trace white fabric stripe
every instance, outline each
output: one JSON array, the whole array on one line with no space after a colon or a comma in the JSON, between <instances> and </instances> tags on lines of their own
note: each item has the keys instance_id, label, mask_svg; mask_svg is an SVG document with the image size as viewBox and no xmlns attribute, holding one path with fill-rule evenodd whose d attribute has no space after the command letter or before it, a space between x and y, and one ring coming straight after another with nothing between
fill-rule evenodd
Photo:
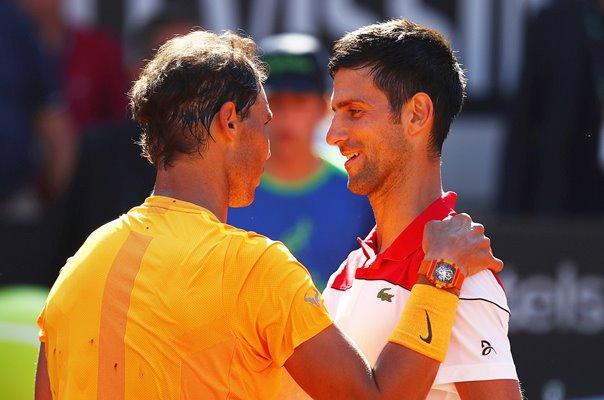
<instances>
[{"instance_id":1,"label":"white fabric stripe","mask_svg":"<svg viewBox=\"0 0 604 400\"><path fill-rule=\"evenodd\" d=\"M39 345L38 335L39 329L36 327L30 325L17 323L0 323L0 342L14 342L31 345L37 348Z\"/></svg>"}]
</instances>

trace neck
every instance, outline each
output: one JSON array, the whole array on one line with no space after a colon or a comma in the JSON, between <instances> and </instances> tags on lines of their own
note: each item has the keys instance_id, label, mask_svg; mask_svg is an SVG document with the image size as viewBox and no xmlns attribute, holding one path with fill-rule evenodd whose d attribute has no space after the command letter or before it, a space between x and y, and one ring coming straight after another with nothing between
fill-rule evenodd
<instances>
[{"instance_id":1,"label":"neck","mask_svg":"<svg viewBox=\"0 0 604 400\"><path fill-rule=\"evenodd\" d=\"M195 204L205 208L211 212L222 222L226 222L228 209L228 195L223 177L218 176L218 172L208 173L208 171L221 171L221 168L212 168L209 166L199 166L200 163L207 164L207 160L177 160L174 165L166 170L162 169L158 169L153 195L164 196L170 197Z\"/></svg>"},{"instance_id":2,"label":"neck","mask_svg":"<svg viewBox=\"0 0 604 400\"><path fill-rule=\"evenodd\" d=\"M427 163L415 164L419 166L408 173L402 182L397 182L376 192L369 197L376 218L378 241L378 252L384 252L407 226L431 203L442 196L442 189L440 167L440 160Z\"/></svg>"},{"instance_id":3,"label":"neck","mask_svg":"<svg viewBox=\"0 0 604 400\"><path fill-rule=\"evenodd\" d=\"M301 181L309 177L317 171L318 171L321 166L323 161L312 153L310 150L298 153L294 156L290 157L286 156L271 155L271 157L267 162L265 168L266 172L273 177L280 180L291 182Z\"/></svg>"}]
</instances>

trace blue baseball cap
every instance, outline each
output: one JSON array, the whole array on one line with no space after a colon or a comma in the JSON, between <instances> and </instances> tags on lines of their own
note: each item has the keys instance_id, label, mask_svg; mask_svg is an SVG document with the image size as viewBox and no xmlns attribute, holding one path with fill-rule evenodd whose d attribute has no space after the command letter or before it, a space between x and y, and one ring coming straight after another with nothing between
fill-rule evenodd
<instances>
[{"instance_id":1,"label":"blue baseball cap","mask_svg":"<svg viewBox=\"0 0 604 400\"><path fill-rule=\"evenodd\" d=\"M284 33L269 36L259 41L259 45L262 58L269 65L269 74L264 86L268 92L288 91L301 92L316 92L325 93L327 85L327 53L319 40L311 35L296 33Z\"/></svg>"}]
</instances>

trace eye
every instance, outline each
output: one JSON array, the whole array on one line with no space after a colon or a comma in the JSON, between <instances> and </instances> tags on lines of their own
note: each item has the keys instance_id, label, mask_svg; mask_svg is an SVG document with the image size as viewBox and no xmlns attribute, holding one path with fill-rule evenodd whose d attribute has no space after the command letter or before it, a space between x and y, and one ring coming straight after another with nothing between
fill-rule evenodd
<instances>
[{"instance_id":1,"label":"eye","mask_svg":"<svg viewBox=\"0 0 604 400\"><path fill-rule=\"evenodd\" d=\"M353 108L349 108L347 111L349 116L353 118L358 118L361 116L362 112L362 110L357 109Z\"/></svg>"}]
</instances>

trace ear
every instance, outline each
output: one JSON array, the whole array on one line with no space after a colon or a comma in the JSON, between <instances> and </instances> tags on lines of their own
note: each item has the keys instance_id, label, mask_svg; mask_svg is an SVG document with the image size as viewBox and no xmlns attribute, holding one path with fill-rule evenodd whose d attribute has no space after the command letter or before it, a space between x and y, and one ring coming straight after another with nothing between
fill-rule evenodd
<instances>
[{"instance_id":1,"label":"ear","mask_svg":"<svg viewBox=\"0 0 604 400\"><path fill-rule=\"evenodd\" d=\"M236 111L236 105L230 101L223 104L219 110L215 117L215 121L220 132L224 135L226 140L229 141L234 139L236 132L238 128L239 118Z\"/></svg>"},{"instance_id":2,"label":"ear","mask_svg":"<svg viewBox=\"0 0 604 400\"><path fill-rule=\"evenodd\" d=\"M432 128L434 117L434 110L433 103L429 95L423 92L417 93L404 104L403 115L406 120L408 127L408 133L411 135L415 135L424 132L430 132Z\"/></svg>"}]
</instances>

